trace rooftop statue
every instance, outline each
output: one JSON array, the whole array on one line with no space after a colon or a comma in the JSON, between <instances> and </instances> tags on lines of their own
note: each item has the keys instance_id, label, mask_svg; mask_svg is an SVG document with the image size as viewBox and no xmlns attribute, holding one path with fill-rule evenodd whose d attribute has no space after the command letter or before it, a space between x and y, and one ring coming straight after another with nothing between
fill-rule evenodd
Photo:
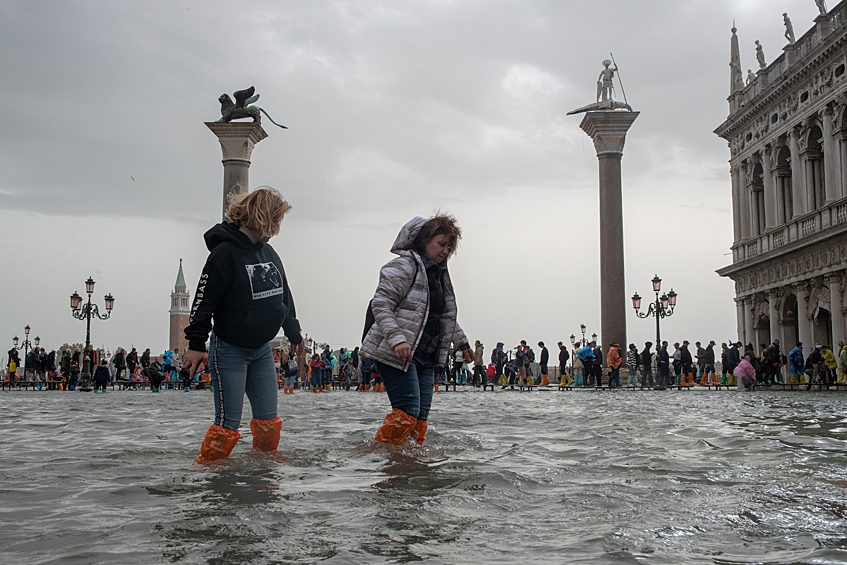
<instances>
[{"instance_id":1,"label":"rooftop statue","mask_svg":"<svg viewBox=\"0 0 847 565\"><path fill-rule=\"evenodd\" d=\"M233 120L245 118L252 118L254 123L261 125L261 113L264 113L271 122L281 128L288 129L286 126L276 123L264 109L255 105L251 105L259 99L259 95L255 94L255 87L252 86L247 89L241 90L234 92L235 102L233 102L229 95L225 93L220 96L218 100L221 104L221 118L216 122L229 122Z\"/></svg>"},{"instance_id":2,"label":"rooftop statue","mask_svg":"<svg viewBox=\"0 0 847 565\"><path fill-rule=\"evenodd\" d=\"M759 41L760 40L755 40L756 48L756 56L760 69L763 69L767 67L765 60L765 57L763 52L763 48Z\"/></svg>"},{"instance_id":3,"label":"rooftop statue","mask_svg":"<svg viewBox=\"0 0 847 565\"><path fill-rule=\"evenodd\" d=\"M632 111L632 108L625 102L614 101L611 94L614 90L613 80L615 73L619 71L617 66L610 68L614 61L604 60L602 63L604 67L598 78L597 85L597 94L595 103L574 110L568 113L568 115L592 111L612 111L618 109L622 109ZM621 77L618 77L619 82Z\"/></svg>"},{"instance_id":4,"label":"rooftop statue","mask_svg":"<svg viewBox=\"0 0 847 565\"><path fill-rule=\"evenodd\" d=\"M753 73L751 69L748 69L747 73L746 82L747 85L751 84L752 82L756 80L757 76Z\"/></svg>"},{"instance_id":5,"label":"rooftop statue","mask_svg":"<svg viewBox=\"0 0 847 565\"><path fill-rule=\"evenodd\" d=\"M816 5L819 9L820 15L824 15L828 12L827 11L825 0L815 0Z\"/></svg>"},{"instance_id":6,"label":"rooftop statue","mask_svg":"<svg viewBox=\"0 0 847 565\"><path fill-rule=\"evenodd\" d=\"M785 29L786 27L785 33L785 37L789 42L790 45L793 45L795 42L795 36L792 23L787 13L783 14Z\"/></svg>"}]
</instances>

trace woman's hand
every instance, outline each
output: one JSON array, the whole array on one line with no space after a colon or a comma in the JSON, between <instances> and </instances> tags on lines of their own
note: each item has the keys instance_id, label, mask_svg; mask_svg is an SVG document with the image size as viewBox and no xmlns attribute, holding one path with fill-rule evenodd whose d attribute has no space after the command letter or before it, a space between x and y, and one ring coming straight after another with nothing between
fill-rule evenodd
<instances>
[{"instance_id":1,"label":"woman's hand","mask_svg":"<svg viewBox=\"0 0 847 565\"><path fill-rule=\"evenodd\" d=\"M474 362L474 358L475 360L473 349L469 348L463 351L464 357L464 363L469 365Z\"/></svg>"},{"instance_id":2,"label":"woman's hand","mask_svg":"<svg viewBox=\"0 0 847 565\"><path fill-rule=\"evenodd\" d=\"M191 375L196 375L203 366L207 358L208 353L195 351L188 349L184 354L182 359L183 363L183 366L188 368Z\"/></svg>"},{"instance_id":3,"label":"woman's hand","mask_svg":"<svg viewBox=\"0 0 847 565\"><path fill-rule=\"evenodd\" d=\"M406 342L404 342L399 344L394 347L394 351L397 358L402 361L409 362L409 364L412 360L412 353L410 345Z\"/></svg>"}]
</instances>

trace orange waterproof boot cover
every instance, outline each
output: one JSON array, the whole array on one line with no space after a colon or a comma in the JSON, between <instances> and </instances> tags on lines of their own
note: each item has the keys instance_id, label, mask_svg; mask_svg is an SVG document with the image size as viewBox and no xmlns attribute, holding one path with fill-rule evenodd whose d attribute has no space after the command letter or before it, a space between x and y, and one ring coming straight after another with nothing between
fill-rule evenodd
<instances>
[{"instance_id":1,"label":"orange waterproof boot cover","mask_svg":"<svg viewBox=\"0 0 847 565\"><path fill-rule=\"evenodd\" d=\"M705 386L709 385L709 380L710 374L708 373L704 373L702 379L701 377L700 385Z\"/></svg>"},{"instance_id":2,"label":"orange waterproof boot cover","mask_svg":"<svg viewBox=\"0 0 847 565\"><path fill-rule=\"evenodd\" d=\"M218 425L211 425L207 433L201 446L201 453L196 460L198 462L209 462L224 458L230 454L240 437L240 433L234 430L230 430Z\"/></svg>"},{"instance_id":3,"label":"orange waterproof boot cover","mask_svg":"<svg viewBox=\"0 0 847 565\"><path fill-rule=\"evenodd\" d=\"M421 446L425 440L427 428L427 420L418 420L414 429L410 434L410 437Z\"/></svg>"},{"instance_id":4,"label":"orange waterproof boot cover","mask_svg":"<svg viewBox=\"0 0 847 565\"><path fill-rule=\"evenodd\" d=\"M541 384L540 382L540 386L548 386L550 383L548 375L544 375Z\"/></svg>"},{"instance_id":5,"label":"orange waterproof boot cover","mask_svg":"<svg viewBox=\"0 0 847 565\"><path fill-rule=\"evenodd\" d=\"M418 420L399 409L394 409L387 415L375 436L373 440L394 445L398 445L402 443L416 427Z\"/></svg>"},{"instance_id":6,"label":"orange waterproof boot cover","mask_svg":"<svg viewBox=\"0 0 847 565\"><path fill-rule=\"evenodd\" d=\"M264 451L276 451L280 440L280 435L282 424L281 420L278 416L270 420L265 420L251 419L250 426L251 432L253 436L253 449Z\"/></svg>"}]
</instances>

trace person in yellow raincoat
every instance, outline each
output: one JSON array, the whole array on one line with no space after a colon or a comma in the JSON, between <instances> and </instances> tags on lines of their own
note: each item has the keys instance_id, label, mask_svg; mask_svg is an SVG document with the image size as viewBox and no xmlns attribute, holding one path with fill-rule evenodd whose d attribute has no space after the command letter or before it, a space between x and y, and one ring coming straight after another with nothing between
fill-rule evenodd
<instances>
[{"instance_id":1,"label":"person in yellow raincoat","mask_svg":"<svg viewBox=\"0 0 847 565\"><path fill-rule=\"evenodd\" d=\"M835 355L831 349L825 346L822 346L824 363L827 369L826 374L822 376L822 383L827 384L833 384L835 381L835 377L837 373L838 362L837 361Z\"/></svg>"}]
</instances>

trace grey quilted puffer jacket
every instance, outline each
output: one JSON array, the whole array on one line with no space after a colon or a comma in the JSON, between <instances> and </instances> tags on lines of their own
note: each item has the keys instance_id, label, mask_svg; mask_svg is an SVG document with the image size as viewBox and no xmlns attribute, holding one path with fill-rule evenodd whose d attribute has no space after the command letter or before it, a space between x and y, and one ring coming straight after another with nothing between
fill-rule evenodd
<instances>
[{"instance_id":1,"label":"grey quilted puffer jacket","mask_svg":"<svg viewBox=\"0 0 847 565\"><path fill-rule=\"evenodd\" d=\"M403 226L390 251L400 256L382 267L378 286L372 301L375 322L368 332L361 347L361 354L372 359L404 371L408 369L408 364L397 359L393 347L404 342L409 343L414 353L422 336L429 309L429 287L423 260L412 248L412 243L427 219L416 217ZM436 371L446 367L449 344L464 345L468 341L457 321L457 308L453 286L448 271L444 276L445 307L441 317L440 345L435 357Z\"/></svg>"}]
</instances>

